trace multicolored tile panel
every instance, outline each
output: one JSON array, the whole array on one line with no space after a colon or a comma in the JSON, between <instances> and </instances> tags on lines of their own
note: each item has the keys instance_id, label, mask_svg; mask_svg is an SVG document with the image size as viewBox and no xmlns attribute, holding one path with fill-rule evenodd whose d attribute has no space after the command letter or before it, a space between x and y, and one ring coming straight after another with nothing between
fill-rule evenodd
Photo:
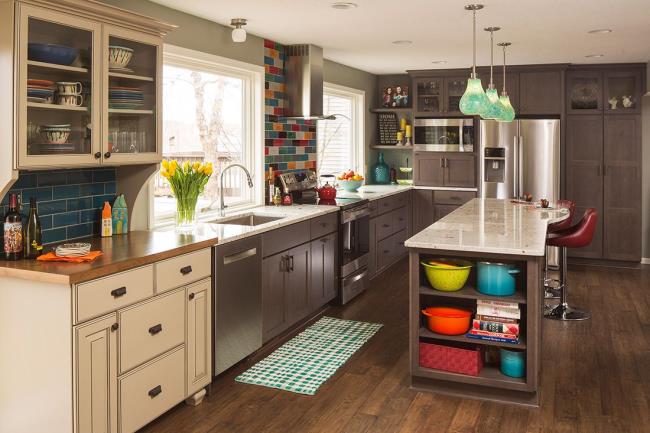
<instances>
[{"instance_id":1,"label":"multicolored tile panel","mask_svg":"<svg viewBox=\"0 0 650 433\"><path fill-rule=\"evenodd\" d=\"M286 102L286 95L284 69L285 51L284 46L273 41L264 40L265 92L265 169L272 167L278 173L289 171L299 171L316 168L316 124L309 120L282 119Z\"/></svg>"}]
</instances>

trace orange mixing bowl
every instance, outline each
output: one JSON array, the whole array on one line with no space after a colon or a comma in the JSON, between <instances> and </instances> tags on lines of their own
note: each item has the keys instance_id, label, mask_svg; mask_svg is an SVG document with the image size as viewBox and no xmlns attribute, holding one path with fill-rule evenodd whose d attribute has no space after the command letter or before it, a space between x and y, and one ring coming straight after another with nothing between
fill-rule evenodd
<instances>
[{"instance_id":1,"label":"orange mixing bowl","mask_svg":"<svg viewBox=\"0 0 650 433\"><path fill-rule=\"evenodd\" d=\"M422 314L427 317L427 324L429 329L435 333L447 335L460 335L466 333L470 327L471 311L449 307L429 307L422 310Z\"/></svg>"}]
</instances>

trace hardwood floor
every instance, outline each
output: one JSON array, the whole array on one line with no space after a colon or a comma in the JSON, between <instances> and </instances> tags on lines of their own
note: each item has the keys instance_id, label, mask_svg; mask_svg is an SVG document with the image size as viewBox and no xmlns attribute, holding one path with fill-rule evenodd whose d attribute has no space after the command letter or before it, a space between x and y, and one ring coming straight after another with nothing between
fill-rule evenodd
<instances>
[{"instance_id":1,"label":"hardwood floor","mask_svg":"<svg viewBox=\"0 0 650 433\"><path fill-rule=\"evenodd\" d=\"M325 314L336 317L382 323L384 327L312 397L235 382L233 378L268 353L242 363L213 382L211 395L198 407L178 406L142 430L146 432L168 433L271 432L435 432L462 433L466 432L505 433L535 432L582 433L650 433L650 266L638 270L589 267L570 267L570 304L591 310L593 318L585 322L565 323L547 320L543 322L543 347L541 407L534 409L410 391L408 375L408 294L407 261L405 260L374 280L369 291L345 308L330 308Z\"/></svg>"}]
</instances>

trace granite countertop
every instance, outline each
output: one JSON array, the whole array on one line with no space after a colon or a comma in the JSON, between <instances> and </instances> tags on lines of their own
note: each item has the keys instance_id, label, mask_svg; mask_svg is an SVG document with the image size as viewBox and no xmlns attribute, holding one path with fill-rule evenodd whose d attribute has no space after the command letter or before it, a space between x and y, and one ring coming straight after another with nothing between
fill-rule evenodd
<instances>
[{"instance_id":1,"label":"granite countertop","mask_svg":"<svg viewBox=\"0 0 650 433\"><path fill-rule=\"evenodd\" d=\"M356 192L348 192L341 189L337 191L337 198L360 198L372 201L379 199L402 192L414 189L432 190L463 191L476 192L478 188L461 188L439 187L413 186L414 185L364 185Z\"/></svg>"},{"instance_id":2,"label":"granite countertop","mask_svg":"<svg viewBox=\"0 0 650 433\"><path fill-rule=\"evenodd\" d=\"M474 199L467 203L406 241L405 246L411 248L505 254L532 256L543 256L545 252L547 225L562 220L568 217L568 209L539 209L532 205L513 203L509 200L491 199Z\"/></svg>"},{"instance_id":3,"label":"granite countertop","mask_svg":"<svg viewBox=\"0 0 650 433\"><path fill-rule=\"evenodd\" d=\"M0 277L9 277L61 284L75 284L106 276L129 269L145 265L219 244L254 235L339 210L336 206L325 206L303 205L283 207L260 207L232 213L223 218L218 218L213 222L199 223L192 234L178 234L173 227L144 231L133 231L127 234L105 238L94 237L76 240L92 243L92 250L102 250L104 254L91 263L42 262L34 260L0 261ZM251 214L282 217L282 219L255 226L245 226L226 224L228 219Z\"/></svg>"}]
</instances>

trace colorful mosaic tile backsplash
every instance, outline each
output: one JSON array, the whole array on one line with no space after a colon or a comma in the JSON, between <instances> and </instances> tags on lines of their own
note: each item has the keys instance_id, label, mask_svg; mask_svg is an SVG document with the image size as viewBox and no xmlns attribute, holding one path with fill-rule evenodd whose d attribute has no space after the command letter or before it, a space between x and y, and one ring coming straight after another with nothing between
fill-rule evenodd
<instances>
[{"instance_id":1,"label":"colorful mosaic tile backsplash","mask_svg":"<svg viewBox=\"0 0 650 433\"><path fill-rule=\"evenodd\" d=\"M280 118L284 113L284 107L286 102L284 68L285 53L284 46L269 40L264 40L265 88L265 167L267 171L270 165L277 173L289 171L301 171L305 169L316 169L316 126L313 121L305 120L289 120Z\"/></svg>"},{"instance_id":2,"label":"colorful mosaic tile backsplash","mask_svg":"<svg viewBox=\"0 0 650 433\"><path fill-rule=\"evenodd\" d=\"M29 212L29 203L30 197L36 197L38 212L41 220L43 240L44 244L60 242L99 233L99 222L100 210L106 200L112 204L116 194L116 168L98 168L96 169L81 169L29 172L20 172L18 179L9 192L0 203L0 213L3 217L7 210L9 193L22 194L22 213L26 216Z\"/></svg>"}]
</instances>

